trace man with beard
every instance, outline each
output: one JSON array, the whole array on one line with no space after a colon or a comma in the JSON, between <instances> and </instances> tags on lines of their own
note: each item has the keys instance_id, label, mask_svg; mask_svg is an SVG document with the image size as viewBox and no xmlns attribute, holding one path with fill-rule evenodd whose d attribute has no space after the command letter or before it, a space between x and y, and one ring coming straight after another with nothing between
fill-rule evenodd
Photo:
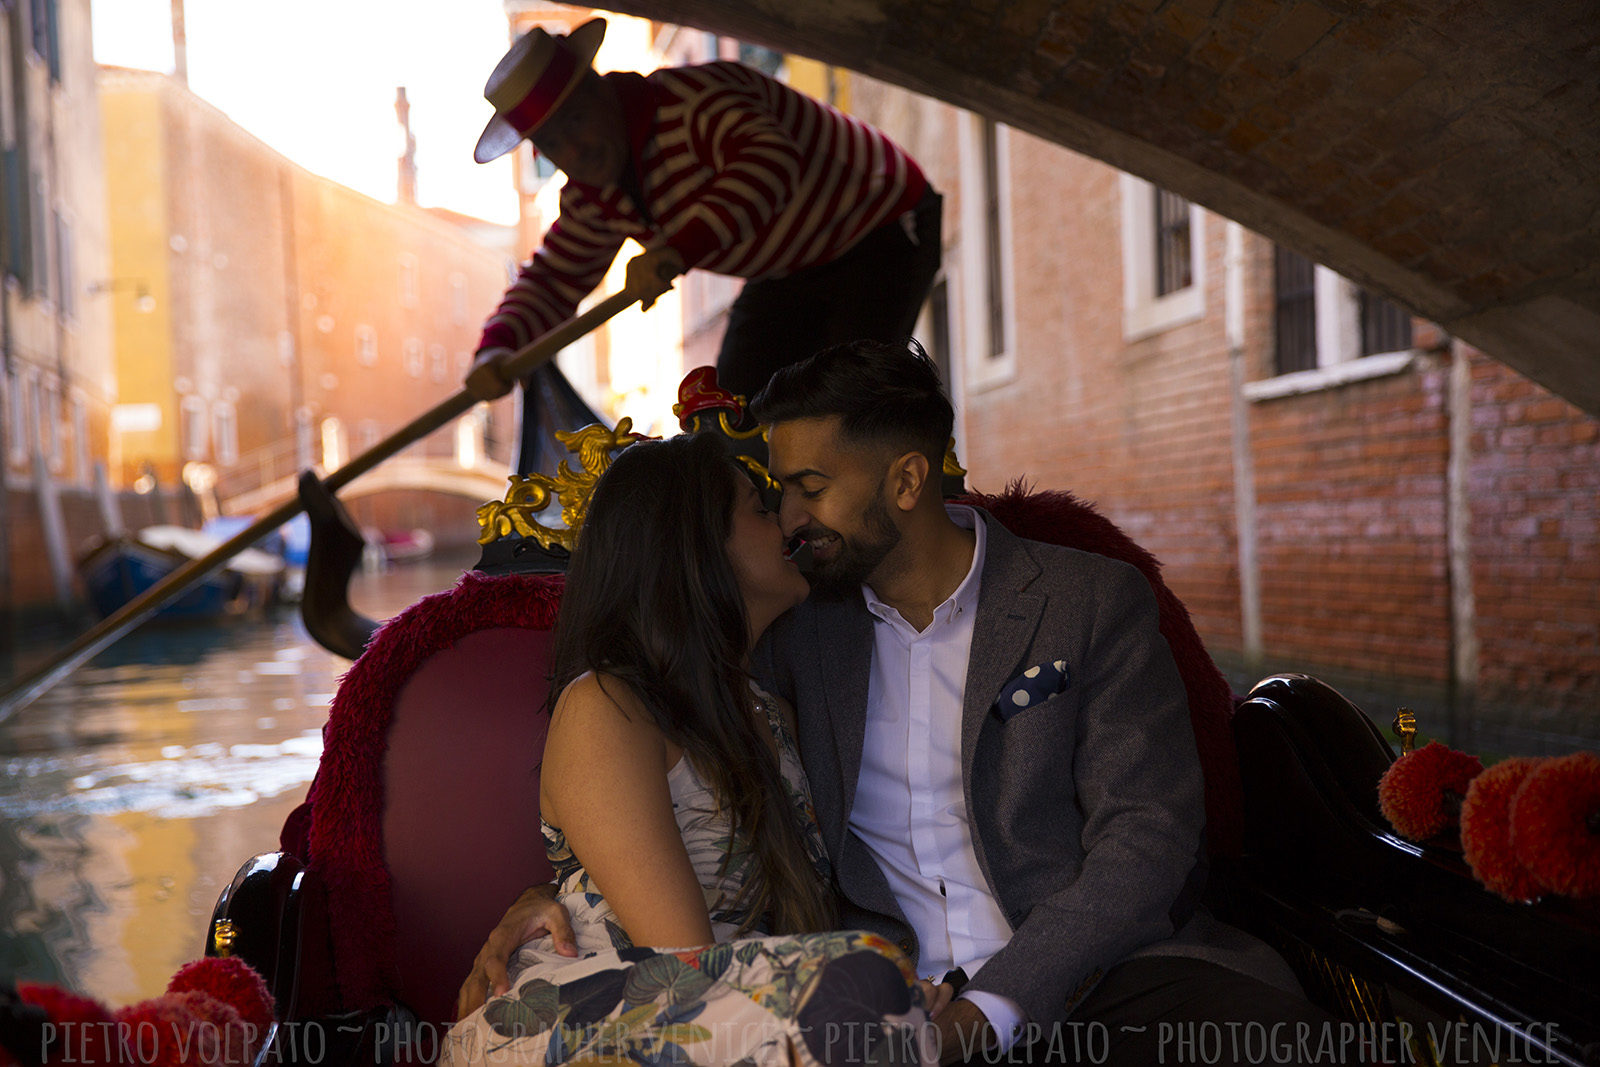
<instances>
[{"instance_id":1,"label":"man with beard","mask_svg":"<svg viewBox=\"0 0 1600 1067\"><path fill-rule=\"evenodd\" d=\"M757 673L797 708L799 748L841 899L842 925L893 938L941 988L931 992L945 1063L1006 1053L1008 1060L1158 1063L1162 1037L1198 1025L1320 1025L1328 1019L1299 996L1285 965L1265 945L1215 921L1197 905L1205 878L1203 783L1184 688L1158 624L1155 596L1137 568L1105 557L1018 538L979 510L942 501L940 474L954 415L931 362L919 347L856 341L779 371L752 406L770 429L770 471L783 487L783 532L806 539L813 551L812 598L775 624L758 654ZM480 985L499 950L565 919L526 897L480 955Z\"/></svg>"},{"instance_id":2,"label":"man with beard","mask_svg":"<svg viewBox=\"0 0 1600 1067\"><path fill-rule=\"evenodd\" d=\"M1155 595L1136 568L1102 556L1020 539L982 512L941 499L941 471L954 413L921 346L860 342L835 347L777 374L752 404L755 417L770 426L770 471L783 487L783 532L806 539L813 551L812 597L770 630L765 673L798 710L800 750L843 902L843 924L895 937L926 975L944 975L959 996L937 1015L946 1063L987 1047L992 1055L1041 1032L1019 1058L1046 1059L1054 1024L1103 1022L1113 1062L1156 1062L1161 1024L1323 1021L1320 1011L1255 974L1284 982L1286 967L1268 948L1196 910L1205 875L1202 781L1184 687L1158 624ZM1054 1050L1071 1055L1070 1034Z\"/></svg>"}]
</instances>

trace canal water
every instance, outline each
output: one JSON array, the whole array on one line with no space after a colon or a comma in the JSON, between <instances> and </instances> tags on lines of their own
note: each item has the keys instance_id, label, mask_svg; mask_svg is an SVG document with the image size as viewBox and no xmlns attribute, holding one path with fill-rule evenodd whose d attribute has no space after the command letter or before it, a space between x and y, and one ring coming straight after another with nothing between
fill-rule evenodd
<instances>
[{"instance_id":1,"label":"canal water","mask_svg":"<svg viewBox=\"0 0 1600 1067\"><path fill-rule=\"evenodd\" d=\"M217 625L147 625L124 638L0 727L0 980L50 981L95 997L115 1007L160 994L177 967L202 955L207 924L218 894L248 857L275 849L283 819L303 798L321 751L320 732L338 680L351 664L312 642L293 608L281 608L263 618ZM354 577L350 601L369 617L388 618L425 594L451 587L472 558L438 558ZM16 674L48 650L19 649Z\"/></svg>"}]
</instances>

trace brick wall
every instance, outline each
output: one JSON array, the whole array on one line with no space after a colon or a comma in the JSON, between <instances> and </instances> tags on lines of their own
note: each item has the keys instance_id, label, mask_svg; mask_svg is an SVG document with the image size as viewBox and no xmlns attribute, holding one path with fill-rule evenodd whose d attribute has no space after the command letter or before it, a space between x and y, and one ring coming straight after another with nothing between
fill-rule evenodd
<instances>
[{"instance_id":1,"label":"brick wall","mask_svg":"<svg viewBox=\"0 0 1600 1067\"><path fill-rule=\"evenodd\" d=\"M1450 665L1450 608L1446 536L1447 366L1431 358L1422 370L1252 404L1251 441L1255 462L1264 646L1268 668L1386 679L1407 690L1443 691Z\"/></svg>"},{"instance_id":2,"label":"brick wall","mask_svg":"<svg viewBox=\"0 0 1600 1067\"><path fill-rule=\"evenodd\" d=\"M5 492L5 518L9 543L8 574L9 588L0 592L0 604L19 613L56 610L56 592L48 558L37 495L31 489L13 488ZM129 491L117 494L124 526L130 530L164 522L197 527L201 518L192 496L184 489L163 489L163 500ZM68 539L67 554L75 564L105 532L98 501L90 490L64 486L58 490L63 520ZM82 589L74 576L75 596L81 599Z\"/></svg>"},{"instance_id":3,"label":"brick wall","mask_svg":"<svg viewBox=\"0 0 1600 1067\"><path fill-rule=\"evenodd\" d=\"M1437 733L1456 719L1461 743L1501 752L1593 745L1600 736L1600 424L1500 363L1472 355L1471 441L1466 493L1477 671L1453 692L1449 510L1450 344L1437 329L1419 321L1412 363L1396 373L1243 404L1251 464L1263 646L1260 666L1245 665L1229 351L1224 326L1226 221L1208 213L1204 221L1204 302L1201 316L1135 341L1124 339L1119 176L1114 168L1014 131L1009 138L1010 286L1016 373L998 385L979 385L961 351L964 277L962 199L957 112L859 78L853 81L854 110L908 146L946 195L945 229L959 451L974 488L992 492L1020 474L1041 488L1065 488L1088 500L1163 561L1167 581L1189 607L1204 641L1241 687L1268 670L1321 674L1385 721L1399 702L1413 705ZM1273 243L1246 230L1242 247L1243 377L1252 382L1274 376Z\"/></svg>"},{"instance_id":4,"label":"brick wall","mask_svg":"<svg viewBox=\"0 0 1600 1067\"><path fill-rule=\"evenodd\" d=\"M1120 196L1115 169L1045 142L1013 132L1010 155L1016 372L1013 382L963 397L969 484L990 491L1021 474L1040 488L1065 488L1088 500L1163 561L1167 579L1210 640L1238 644L1240 632L1226 339L1223 335L1223 228L1217 219L1204 228L1206 316L1132 343L1124 342L1121 301Z\"/></svg>"},{"instance_id":5,"label":"brick wall","mask_svg":"<svg viewBox=\"0 0 1600 1067\"><path fill-rule=\"evenodd\" d=\"M1514 720L1519 728L1593 739L1600 719L1600 419L1588 416L1502 365L1473 352L1471 463L1470 467L1472 572L1480 660L1475 715L1489 728L1501 729Z\"/></svg>"}]
</instances>

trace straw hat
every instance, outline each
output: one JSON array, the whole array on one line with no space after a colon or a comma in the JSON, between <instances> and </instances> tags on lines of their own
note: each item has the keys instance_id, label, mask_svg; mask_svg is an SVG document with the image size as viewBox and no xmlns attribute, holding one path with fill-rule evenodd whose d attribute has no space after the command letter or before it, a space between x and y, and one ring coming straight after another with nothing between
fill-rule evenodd
<instances>
[{"instance_id":1,"label":"straw hat","mask_svg":"<svg viewBox=\"0 0 1600 1067\"><path fill-rule=\"evenodd\" d=\"M547 120L567 98L589 68L605 34L606 21L595 17L566 35L553 35L537 26L517 39L489 76L483 96L495 107L495 114L481 134L474 151L474 159L481 164L504 155Z\"/></svg>"}]
</instances>

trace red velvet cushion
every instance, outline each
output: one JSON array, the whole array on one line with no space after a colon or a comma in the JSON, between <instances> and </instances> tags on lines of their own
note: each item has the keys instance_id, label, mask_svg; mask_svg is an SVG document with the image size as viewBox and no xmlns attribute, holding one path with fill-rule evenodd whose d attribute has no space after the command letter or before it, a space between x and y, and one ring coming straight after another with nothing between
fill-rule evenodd
<instances>
[{"instance_id":1,"label":"red velvet cushion","mask_svg":"<svg viewBox=\"0 0 1600 1067\"><path fill-rule=\"evenodd\" d=\"M563 583L561 576L486 576L468 572L453 590L424 598L381 627L338 687L324 731L324 752L308 798L307 865L325 887L335 974L302 981L302 989L334 989L337 994L304 1003L306 1015L370 1008L402 995L403 976L415 976L414 967L438 968L438 989L456 988L466 972L444 974L453 964L433 957L402 959L395 906L402 901L408 925L419 911L436 911L443 926L405 934L407 955L416 936L456 944L469 921L478 926L474 953L515 893L486 886L480 902L471 879L522 888L547 878L525 876L544 857L537 831L537 768L543 729L536 713L545 697L543 636L555 622ZM427 850L450 847L458 835L494 832L495 849L460 848L497 868L466 875L453 853L424 874ZM492 750L493 765L451 763L452 770L425 772L419 742L442 746L450 732L462 734L451 753L436 748L435 767L448 760L485 758L480 744ZM416 804L436 807L391 855L386 829L416 816ZM486 908L489 894L499 895L492 919L456 916L463 895ZM474 635L507 629L532 631L528 638L486 637L480 646ZM391 721L402 716L391 768ZM434 677L455 683L409 693L412 682L431 688ZM390 861L400 863L399 880L391 892ZM442 1009L436 989L424 1019ZM405 806L407 815L385 810L391 803Z\"/></svg>"},{"instance_id":2,"label":"red velvet cushion","mask_svg":"<svg viewBox=\"0 0 1600 1067\"><path fill-rule=\"evenodd\" d=\"M452 1019L457 991L485 937L520 891L553 878L539 832L539 766L549 719L544 711L551 632L505 628L477 631L433 657L414 673L394 704L384 768L386 785L382 835L396 923L400 997L424 1021L442 1023Z\"/></svg>"}]
</instances>

